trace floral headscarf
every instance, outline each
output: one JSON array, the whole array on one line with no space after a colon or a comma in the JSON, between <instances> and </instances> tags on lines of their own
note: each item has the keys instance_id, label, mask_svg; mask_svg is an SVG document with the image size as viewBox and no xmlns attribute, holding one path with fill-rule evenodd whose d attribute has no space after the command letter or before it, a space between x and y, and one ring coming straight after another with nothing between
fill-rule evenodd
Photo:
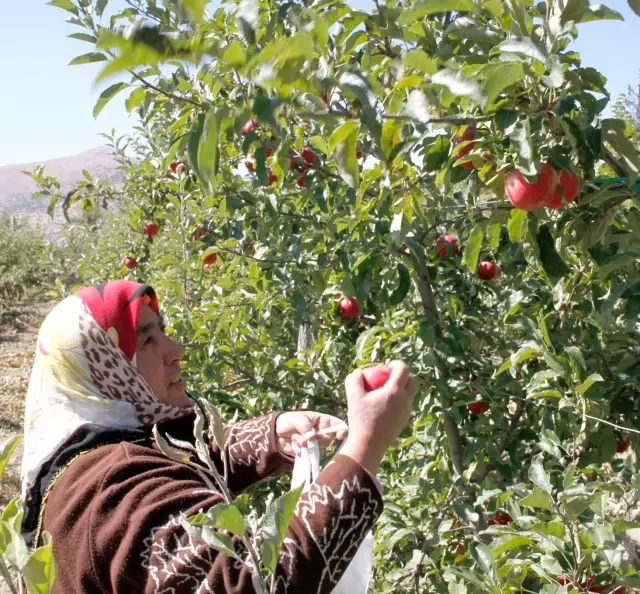
<instances>
[{"instance_id":1,"label":"floral headscarf","mask_svg":"<svg viewBox=\"0 0 640 594\"><path fill-rule=\"evenodd\" d=\"M191 414L194 410L162 403L156 398L147 382L137 370L136 357L137 326L141 307L145 302L158 314L158 299L150 286L128 281L113 281L106 284L82 289L58 304L48 315L40 328L34 365L29 384L25 412L25 435L22 471L22 490L24 494L42 467L77 429L88 423L106 428L129 429L143 428Z\"/></svg>"}]
</instances>

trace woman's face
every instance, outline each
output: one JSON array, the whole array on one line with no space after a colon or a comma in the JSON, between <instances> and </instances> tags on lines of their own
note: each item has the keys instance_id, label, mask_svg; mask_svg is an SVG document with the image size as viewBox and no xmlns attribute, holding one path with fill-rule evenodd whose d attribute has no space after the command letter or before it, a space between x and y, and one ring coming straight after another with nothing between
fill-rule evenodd
<instances>
[{"instance_id":1,"label":"woman's face","mask_svg":"<svg viewBox=\"0 0 640 594\"><path fill-rule=\"evenodd\" d=\"M191 404L185 390L187 384L180 378L181 370L179 364L184 354L183 348L166 335L164 331L164 326L160 318L147 304L143 304L140 310L136 352L137 369L149 384L158 400L164 403L180 407L187 407Z\"/></svg>"}]
</instances>

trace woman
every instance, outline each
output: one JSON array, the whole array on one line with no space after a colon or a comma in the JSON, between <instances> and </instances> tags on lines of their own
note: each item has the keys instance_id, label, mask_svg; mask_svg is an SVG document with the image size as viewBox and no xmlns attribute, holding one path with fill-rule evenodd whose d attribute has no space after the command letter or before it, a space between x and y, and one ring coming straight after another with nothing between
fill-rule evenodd
<instances>
[{"instance_id":1,"label":"woman","mask_svg":"<svg viewBox=\"0 0 640 594\"><path fill-rule=\"evenodd\" d=\"M189 536L179 520L182 514L190 516L222 502L219 494L211 490L194 468L171 460L158 449L150 431L154 427L176 439L193 441L194 403L186 393L179 366L184 350L165 334L153 288L128 281L115 281L81 290L54 307L40 330L25 412L25 448L22 473L25 510L22 530L29 547L39 546L44 530L52 534L57 573L53 594L98 593L254 593L251 576L247 566ZM383 455L407 422L418 383L404 364L396 361L390 379L383 388L366 394L360 372L356 371L347 378L349 434L339 454L300 499L278 560L276 590L280 594L330 593L383 508L375 473ZM226 448L229 464L229 489L236 494L258 481L280 476L292 468L292 455L321 429L334 428L342 439L346 434L339 419L319 413L296 411L268 415L226 427ZM220 452L211 443L212 456L220 460ZM331 440L326 436L316 437L322 443Z\"/></svg>"}]
</instances>

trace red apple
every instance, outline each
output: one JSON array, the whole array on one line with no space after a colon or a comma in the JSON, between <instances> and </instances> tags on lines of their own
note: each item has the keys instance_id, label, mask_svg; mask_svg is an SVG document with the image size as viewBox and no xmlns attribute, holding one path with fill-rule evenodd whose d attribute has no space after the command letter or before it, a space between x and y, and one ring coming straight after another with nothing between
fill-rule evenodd
<instances>
[{"instance_id":1,"label":"red apple","mask_svg":"<svg viewBox=\"0 0 640 594\"><path fill-rule=\"evenodd\" d=\"M551 199L544 206L551 209L557 210L563 208L565 204L564 201L567 203L571 203L577 197L580 186L580 180L573 172L566 170L561 170L559 173L559 182L555 193Z\"/></svg>"},{"instance_id":2,"label":"red apple","mask_svg":"<svg viewBox=\"0 0 640 594\"><path fill-rule=\"evenodd\" d=\"M572 583L571 579L567 576L562 575L557 577L557 580L559 584L563 586L567 585L571 585Z\"/></svg>"},{"instance_id":3,"label":"red apple","mask_svg":"<svg viewBox=\"0 0 640 594\"><path fill-rule=\"evenodd\" d=\"M472 415L477 416L484 415L489 409L489 403L485 401L477 401L468 404L467 407L469 411Z\"/></svg>"},{"instance_id":4,"label":"red apple","mask_svg":"<svg viewBox=\"0 0 640 594\"><path fill-rule=\"evenodd\" d=\"M253 173L255 170L255 160L253 155L249 155L245 161L245 166L249 172Z\"/></svg>"},{"instance_id":5,"label":"red apple","mask_svg":"<svg viewBox=\"0 0 640 594\"><path fill-rule=\"evenodd\" d=\"M273 173L271 169L269 169L268 172L268 181L269 185L272 185L278 181L278 177L274 174Z\"/></svg>"},{"instance_id":6,"label":"red apple","mask_svg":"<svg viewBox=\"0 0 640 594\"><path fill-rule=\"evenodd\" d=\"M291 171L295 169L296 168L296 164L294 160L292 159L291 158L289 165L289 171Z\"/></svg>"},{"instance_id":7,"label":"red apple","mask_svg":"<svg viewBox=\"0 0 640 594\"><path fill-rule=\"evenodd\" d=\"M243 130L243 134L247 135L254 131L254 129L255 129L259 127L258 122L255 118L251 120L247 121L243 127L242 132Z\"/></svg>"},{"instance_id":8,"label":"red apple","mask_svg":"<svg viewBox=\"0 0 640 594\"><path fill-rule=\"evenodd\" d=\"M506 511L498 509L495 513L493 519L489 521L489 525L502 525L507 526L511 525L513 521L510 515Z\"/></svg>"},{"instance_id":9,"label":"red apple","mask_svg":"<svg viewBox=\"0 0 640 594\"><path fill-rule=\"evenodd\" d=\"M471 125L467 126L462 136L455 135L452 139L452 143L454 147L463 142L474 140L476 138L477 130L475 126ZM476 142L471 142L463 148L456 154L456 158L459 159L470 153L476 145ZM475 167L472 162L466 162L461 164L461 167L472 170L476 168Z\"/></svg>"},{"instance_id":10,"label":"red apple","mask_svg":"<svg viewBox=\"0 0 640 594\"><path fill-rule=\"evenodd\" d=\"M148 222L144 224L143 231L147 236L153 237L157 235L159 231L159 227L157 224Z\"/></svg>"},{"instance_id":11,"label":"red apple","mask_svg":"<svg viewBox=\"0 0 640 594\"><path fill-rule=\"evenodd\" d=\"M270 147L266 147L265 150L265 158L269 158L273 153L273 149Z\"/></svg>"},{"instance_id":12,"label":"red apple","mask_svg":"<svg viewBox=\"0 0 640 594\"><path fill-rule=\"evenodd\" d=\"M137 266L137 259L134 257L126 257L123 262L124 266L131 270L135 269Z\"/></svg>"},{"instance_id":13,"label":"red apple","mask_svg":"<svg viewBox=\"0 0 640 594\"><path fill-rule=\"evenodd\" d=\"M363 155L363 152L360 150L359 149L356 153L356 156L358 160L362 159Z\"/></svg>"},{"instance_id":14,"label":"red apple","mask_svg":"<svg viewBox=\"0 0 640 594\"><path fill-rule=\"evenodd\" d=\"M367 368L363 369L363 385L366 391L369 392L380 388L386 384L391 374L392 369L381 367L374 367L372 368Z\"/></svg>"},{"instance_id":15,"label":"red apple","mask_svg":"<svg viewBox=\"0 0 640 594\"><path fill-rule=\"evenodd\" d=\"M484 261L479 264L477 272L479 278L484 281L489 281L494 280L500 277L501 273L500 267L496 263L489 261Z\"/></svg>"},{"instance_id":16,"label":"red apple","mask_svg":"<svg viewBox=\"0 0 640 594\"><path fill-rule=\"evenodd\" d=\"M622 442L618 442L617 445L616 452L619 454L625 453L629 448L631 444L630 439L627 439Z\"/></svg>"},{"instance_id":17,"label":"red apple","mask_svg":"<svg viewBox=\"0 0 640 594\"><path fill-rule=\"evenodd\" d=\"M211 253L203 258L202 262L203 264L203 268L207 269L216 262L217 258L217 254L215 253Z\"/></svg>"},{"instance_id":18,"label":"red apple","mask_svg":"<svg viewBox=\"0 0 640 594\"><path fill-rule=\"evenodd\" d=\"M513 206L521 210L530 211L534 211L543 206L554 196L557 187L558 177L555 170L547 163L544 163L542 171L538 174L536 183L529 183L517 169L512 170L506 177L505 184L505 190L508 197Z\"/></svg>"},{"instance_id":19,"label":"red apple","mask_svg":"<svg viewBox=\"0 0 640 594\"><path fill-rule=\"evenodd\" d=\"M206 235L207 234L207 230L205 227L201 226L197 228L192 236L192 241L195 241L200 239Z\"/></svg>"},{"instance_id":20,"label":"red apple","mask_svg":"<svg viewBox=\"0 0 640 594\"><path fill-rule=\"evenodd\" d=\"M305 172L296 182L299 187L304 188L306 187L306 179L307 173Z\"/></svg>"},{"instance_id":21,"label":"red apple","mask_svg":"<svg viewBox=\"0 0 640 594\"><path fill-rule=\"evenodd\" d=\"M178 160L176 160L170 164L170 170L174 173L175 173L180 169L184 169L185 165L182 161Z\"/></svg>"},{"instance_id":22,"label":"red apple","mask_svg":"<svg viewBox=\"0 0 640 594\"><path fill-rule=\"evenodd\" d=\"M459 248L457 244L457 237L448 234L439 238L436 243L437 251L437 255L440 259L444 259L448 256L457 256L460 252Z\"/></svg>"},{"instance_id":23,"label":"red apple","mask_svg":"<svg viewBox=\"0 0 640 594\"><path fill-rule=\"evenodd\" d=\"M302 157L306 162L311 164L314 165L317 163L318 158L315 152L309 147L305 147L302 152Z\"/></svg>"},{"instance_id":24,"label":"red apple","mask_svg":"<svg viewBox=\"0 0 640 594\"><path fill-rule=\"evenodd\" d=\"M627 590L625 587L621 586L619 586L612 591L611 594L627 594Z\"/></svg>"},{"instance_id":25,"label":"red apple","mask_svg":"<svg viewBox=\"0 0 640 594\"><path fill-rule=\"evenodd\" d=\"M344 297L340 302L339 306L340 312L343 318L350 320L356 318L360 313L360 308L357 299L354 297Z\"/></svg>"}]
</instances>

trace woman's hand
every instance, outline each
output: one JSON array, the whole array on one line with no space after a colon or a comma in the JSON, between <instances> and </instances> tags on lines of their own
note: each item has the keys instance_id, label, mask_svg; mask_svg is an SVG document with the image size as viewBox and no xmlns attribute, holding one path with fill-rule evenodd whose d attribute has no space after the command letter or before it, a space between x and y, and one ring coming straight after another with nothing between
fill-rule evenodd
<instances>
[{"instance_id":1,"label":"woman's hand","mask_svg":"<svg viewBox=\"0 0 640 594\"><path fill-rule=\"evenodd\" d=\"M298 455L308 440L316 439L321 447L327 447L334 438L341 440L346 439L348 432L348 428L345 422L334 416L311 411L289 411L279 415L276 421L276 430L280 452L286 455L293 456Z\"/></svg>"}]
</instances>

